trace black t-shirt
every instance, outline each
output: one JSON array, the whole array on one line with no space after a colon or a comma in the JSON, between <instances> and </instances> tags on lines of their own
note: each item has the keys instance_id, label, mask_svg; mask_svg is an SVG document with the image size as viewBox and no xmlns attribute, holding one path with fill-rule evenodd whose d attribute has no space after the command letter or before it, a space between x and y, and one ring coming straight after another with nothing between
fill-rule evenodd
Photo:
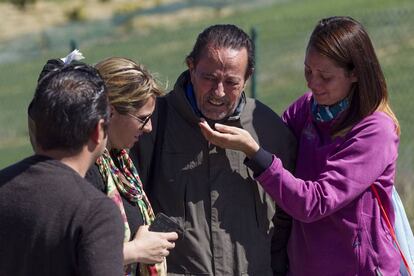
<instances>
[{"instance_id":1,"label":"black t-shirt","mask_svg":"<svg viewBox=\"0 0 414 276\"><path fill-rule=\"evenodd\" d=\"M129 225L131 233L131 240L135 235L135 234L140 226L144 224L143 218L136 203L131 202L128 200L121 194L121 196ZM87 171L85 178L87 180L94 186L101 191L106 194L107 192L107 188L96 164Z\"/></svg>"},{"instance_id":2,"label":"black t-shirt","mask_svg":"<svg viewBox=\"0 0 414 276\"><path fill-rule=\"evenodd\" d=\"M60 162L44 156L32 156L0 171L0 275L62 275L121 275L123 271L123 253L122 255L124 228L120 214L114 203L95 189L76 172L71 168Z\"/></svg>"}]
</instances>

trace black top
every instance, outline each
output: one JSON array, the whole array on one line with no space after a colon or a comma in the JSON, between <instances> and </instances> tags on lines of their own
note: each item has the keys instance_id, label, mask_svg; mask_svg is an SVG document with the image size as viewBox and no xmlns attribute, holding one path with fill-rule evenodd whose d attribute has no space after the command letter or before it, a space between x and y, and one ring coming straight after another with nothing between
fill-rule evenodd
<instances>
[{"instance_id":1,"label":"black top","mask_svg":"<svg viewBox=\"0 0 414 276\"><path fill-rule=\"evenodd\" d=\"M135 234L140 226L144 224L143 218L136 203L131 202L128 200L121 194L121 196L129 225L131 233L131 240L135 235ZM87 172L85 178L97 188L101 191L106 194L107 192L107 188L96 164L90 168Z\"/></svg>"},{"instance_id":2,"label":"black top","mask_svg":"<svg viewBox=\"0 0 414 276\"><path fill-rule=\"evenodd\" d=\"M32 156L0 171L0 275L121 275L123 271L123 226L121 217L118 210L113 202L90 186L79 174L61 162L42 156Z\"/></svg>"},{"instance_id":3,"label":"black top","mask_svg":"<svg viewBox=\"0 0 414 276\"><path fill-rule=\"evenodd\" d=\"M254 173L254 177L256 177L265 171L271 164L273 160L273 155L262 148L259 148L259 149L251 159L246 158L244 162L244 164L250 168Z\"/></svg>"}]
</instances>

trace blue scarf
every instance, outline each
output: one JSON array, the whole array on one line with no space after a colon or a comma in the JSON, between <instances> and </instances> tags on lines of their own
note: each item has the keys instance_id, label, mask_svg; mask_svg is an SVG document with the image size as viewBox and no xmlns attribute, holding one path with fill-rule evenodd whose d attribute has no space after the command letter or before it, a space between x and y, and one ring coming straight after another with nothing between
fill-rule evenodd
<instances>
[{"instance_id":1,"label":"blue scarf","mask_svg":"<svg viewBox=\"0 0 414 276\"><path fill-rule=\"evenodd\" d=\"M312 98L312 104L311 108L313 116L317 122L328 122L336 118L344 111L349 107L349 102L348 98L344 98L344 99L335 104L330 106L317 104L316 100Z\"/></svg>"},{"instance_id":2,"label":"blue scarf","mask_svg":"<svg viewBox=\"0 0 414 276\"><path fill-rule=\"evenodd\" d=\"M196 114L199 117L203 117L202 114L197 105L194 92L193 87L191 83L188 83L186 87L186 96L193 110Z\"/></svg>"}]
</instances>

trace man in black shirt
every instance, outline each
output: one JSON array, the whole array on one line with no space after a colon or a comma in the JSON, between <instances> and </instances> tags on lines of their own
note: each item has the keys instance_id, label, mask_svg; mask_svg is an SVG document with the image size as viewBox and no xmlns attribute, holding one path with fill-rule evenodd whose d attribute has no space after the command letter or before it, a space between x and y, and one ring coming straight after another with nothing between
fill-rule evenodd
<instances>
[{"instance_id":1,"label":"man in black shirt","mask_svg":"<svg viewBox=\"0 0 414 276\"><path fill-rule=\"evenodd\" d=\"M0 171L0 275L123 275L122 265L123 225L119 211L111 200L87 183L83 177L90 166L102 152L107 140L106 129L109 115L107 95L103 82L96 70L82 63L65 64L59 60L49 60L40 76L34 97L29 107L31 138L36 154Z\"/></svg>"}]
</instances>

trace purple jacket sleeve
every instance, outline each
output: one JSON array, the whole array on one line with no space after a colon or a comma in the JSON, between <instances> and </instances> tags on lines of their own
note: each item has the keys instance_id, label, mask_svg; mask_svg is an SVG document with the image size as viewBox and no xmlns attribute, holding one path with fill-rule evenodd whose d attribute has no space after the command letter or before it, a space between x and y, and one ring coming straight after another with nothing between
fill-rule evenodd
<instances>
[{"instance_id":1,"label":"purple jacket sleeve","mask_svg":"<svg viewBox=\"0 0 414 276\"><path fill-rule=\"evenodd\" d=\"M346 136L340 146L328 157L324 169L314 181L305 181L294 177L291 173L284 169L280 160L275 155L271 166L256 178L281 208L282 208L294 218L304 222L313 222L330 215L348 204L361 194L375 181L379 182L393 180L394 174L384 174L390 166L395 166L397 155L399 139L395 131L395 127L391 119L382 112L377 112L366 118L352 129Z\"/></svg>"}]
</instances>

